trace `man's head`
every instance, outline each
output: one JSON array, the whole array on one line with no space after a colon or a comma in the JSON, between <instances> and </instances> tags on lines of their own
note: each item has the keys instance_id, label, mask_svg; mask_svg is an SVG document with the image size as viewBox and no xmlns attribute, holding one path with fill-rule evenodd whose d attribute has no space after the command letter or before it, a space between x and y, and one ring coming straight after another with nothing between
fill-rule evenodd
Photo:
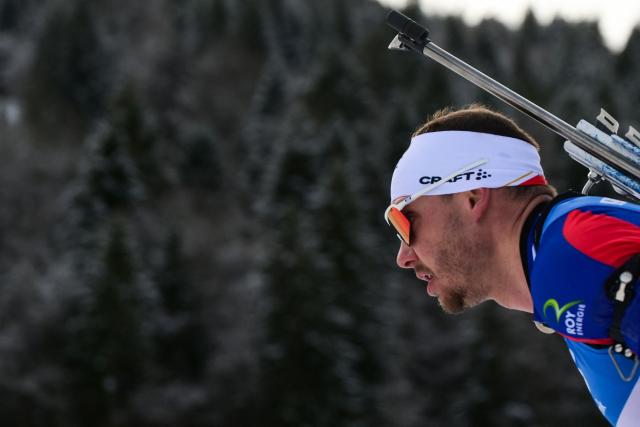
<instances>
[{"instance_id":1,"label":"man's head","mask_svg":"<svg viewBox=\"0 0 640 427\"><path fill-rule=\"evenodd\" d=\"M481 106L474 105L460 110L443 110L438 112L414 133L411 144L396 167L391 186L391 202L402 211L406 226L410 228L410 237L401 244L397 260L399 266L414 269L418 277L428 282L428 293L438 297L443 308L449 312L459 312L492 297L495 268L489 268L500 262L501 250L499 239L501 226L506 229L510 226L508 215L540 195L555 195L555 190L546 184L537 154L538 143L511 120L500 114ZM474 165L474 161L481 164L456 174L462 168ZM406 197L426 191L426 195L413 198Z\"/></svg>"}]
</instances>

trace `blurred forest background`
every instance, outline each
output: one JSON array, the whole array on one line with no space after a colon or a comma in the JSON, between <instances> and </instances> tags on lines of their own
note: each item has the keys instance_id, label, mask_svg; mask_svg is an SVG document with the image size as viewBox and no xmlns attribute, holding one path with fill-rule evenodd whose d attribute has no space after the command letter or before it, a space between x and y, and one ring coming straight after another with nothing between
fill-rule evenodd
<instances>
[{"instance_id":1,"label":"blurred forest background","mask_svg":"<svg viewBox=\"0 0 640 427\"><path fill-rule=\"evenodd\" d=\"M386 50L394 32L383 24L387 11L373 0L153 0L0 0L0 419L3 426L513 426L606 426L560 338L537 333L528 316L487 304L460 316L445 316L411 273L395 268L396 239L382 219L392 170L415 128L438 108L481 102L507 112L541 141L544 169L560 191L580 187L586 172L562 152L561 139L438 65L410 55ZM490 19L470 28L457 18L425 17L413 6L405 12L429 26L436 43L571 123L595 117L602 105L625 125L634 123L640 92L640 31L634 31L624 51L613 53L605 47L595 23L569 23L559 19L542 26L530 12L518 31Z\"/></svg>"}]
</instances>

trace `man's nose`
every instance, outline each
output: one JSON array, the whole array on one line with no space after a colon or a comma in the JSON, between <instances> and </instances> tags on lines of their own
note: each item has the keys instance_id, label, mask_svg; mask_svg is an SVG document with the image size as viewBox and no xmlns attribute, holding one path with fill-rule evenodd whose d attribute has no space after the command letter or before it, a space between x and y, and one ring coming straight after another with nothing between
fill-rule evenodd
<instances>
[{"instance_id":1,"label":"man's nose","mask_svg":"<svg viewBox=\"0 0 640 427\"><path fill-rule=\"evenodd\" d=\"M403 242L401 242L399 250L397 256L396 261L398 266L402 268L407 268L405 269L413 268L417 259L416 255L412 248Z\"/></svg>"}]
</instances>

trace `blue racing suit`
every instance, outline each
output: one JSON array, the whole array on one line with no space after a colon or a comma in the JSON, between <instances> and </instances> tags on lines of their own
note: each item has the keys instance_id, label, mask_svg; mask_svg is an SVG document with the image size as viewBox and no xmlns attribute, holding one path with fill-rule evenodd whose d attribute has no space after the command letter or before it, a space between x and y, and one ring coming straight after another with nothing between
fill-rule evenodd
<instances>
[{"instance_id":1,"label":"blue racing suit","mask_svg":"<svg viewBox=\"0 0 640 427\"><path fill-rule=\"evenodd\" d=\"M640 332L640 282L634 292L635 278L625 290L625 309L620 312L614 297L606 285L632 256L640 253L640 206L630 203L603 197L590 197L575 194L559 196L551 202L537 206L525 223L521 237L521 254L534 305L534 320L563 335L571 355L599 409L612 425L625 427L640 426L640 369L636 370L636 359L612 351L613 340L610 331L612 323L617 324L624 338L624 346L638 352Z\"/></svg>"}]
</instances>

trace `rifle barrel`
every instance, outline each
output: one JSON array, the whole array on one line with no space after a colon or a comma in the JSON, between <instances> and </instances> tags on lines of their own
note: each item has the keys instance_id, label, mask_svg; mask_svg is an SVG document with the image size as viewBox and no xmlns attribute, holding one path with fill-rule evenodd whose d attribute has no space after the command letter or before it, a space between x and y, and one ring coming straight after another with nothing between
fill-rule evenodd
<instances>
[{"instance_id":1,"label":"rifle barrel","mask_svg":"<svg viewBox=\"0 0 640 427\"><path fill-rule=\"evenodd\" d=\"M573 143L589 153L606 161L635 178L640 180L640 171L634 164L603 146L593 141L590 137L579 131L573 126L554 115L483 73L431 42L427 42L422 51L423 54L448 68L467 80L541 123L552 131Z\"/></svg>"},{"instance_id":2,"label":"rifle barrel","mask_svg":"<svg viewBox=\"0 0 640 427\"><path fill-rule=\"evenodd\" d=\"M559 118L446 51L435 44L428 37L429 31L404 15L396 11L391 11L387 18L388 24L399 32L389 47L391 49L410 50L432 59L453 71L467 80L541 123L552 131L573 143L588 153L606 162L640 182L640 168L631 161L618 153L607 148Z\"/></svg>"}]
</instances>

